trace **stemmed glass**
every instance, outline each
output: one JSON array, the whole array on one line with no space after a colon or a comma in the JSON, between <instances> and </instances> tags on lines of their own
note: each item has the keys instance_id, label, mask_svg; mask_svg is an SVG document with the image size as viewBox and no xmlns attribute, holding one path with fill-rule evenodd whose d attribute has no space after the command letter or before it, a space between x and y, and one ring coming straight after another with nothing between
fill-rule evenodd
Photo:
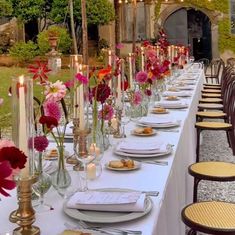
<instances>
[{"instance_id":1,"label":"stemmed glass","mask_svg":"<svg viewBox=\"0 0 235 235\"><path fill-rule=\"evenodd\" d=\"M75 154L79 162L82 163L82 167L80 167L80 172L82 172L84 173L84 177L82 177L84 180L83 184L81 187L81 191L87 191L88 189L88 171L87 173L88 167L87 169L88 164L89 164L95 160L97 151L93 151L92 138L92 137L88 131L87 131L83 130L85 131L80 131L80 134L78 142L74 148Z\"/></svg>"},{"instance_id":2,"label":"stemmed glass","mask_svg":"<svg viewBox=\"0 0 235 235\"><path fill-rule=\"evenodd\" d=\"M122 112L121 116L122 132L122 137L125 138L126 138L125 127L130 121L131 111L131 107L129 103L125 102L123 102L121 112Z\"/></svg>"}]
</instances>

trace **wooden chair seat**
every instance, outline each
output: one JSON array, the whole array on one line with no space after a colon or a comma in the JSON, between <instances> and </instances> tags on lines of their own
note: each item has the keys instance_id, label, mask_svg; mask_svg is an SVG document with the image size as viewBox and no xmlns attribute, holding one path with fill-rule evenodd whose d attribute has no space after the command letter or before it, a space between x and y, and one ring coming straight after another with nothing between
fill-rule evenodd
<instances>
[{"instance_id":1,"label":"wooden chair seat","mask_svg":"<svg viewBox=\"0 0 235 235\"><path fill-rule=\"evenodd\" d=\"M221 94L211 93L202 93L202 98L221 98Z\"/></svg>"},{"instance_id":2,"label":"wooden chair seat","mask_svg":"<svg viewBox=\"0 0 235 235\"><path fill-rule=\"evenodd\" d=\"M197 178L198 179L202 180L221 181L234 181L235 179L235 165L234 163L222 162L215 162L209 161L211 162L201 162L190 165L188 169L189 174Z\"/></svg>"},{"instance_id":3,"label":"wooden chair seat","mask_svg":"<svg viewBox=\"0 0 235 235\"><path fill-rule=\"evenodd\" d=\"M218 109L222 110L223 109L223 105L222 104L210 103L202 103L204 104L199 104L198 107L200 109Z\"/></svg>"},{"instance_id":4,"label":"wooden chair seat","mask_svg":"<svg viewBox=\"0 0 235 235\"><path fill-rule=\"evenodd\" d=\"M200 98L199 103L221 103L223 100L220 98L203 98L205 99L201 99Z\"/></svg>"},{"instance_id":5,"label":"wooden chair seat","mask_svg":"<svg viewBox=\"0 0 235 235\"><path fill-rule=\"evenodd\" d=\"M200 92L205 93L214 93L221 94L221 90L217 89L209 89L205 88Z\"/></svg>"},{"instance_id":6,"label":"wooden chair seat","mask_svg":"<svg viewBox=\"0 0 235 235\"><path fill-rule=\"evenodd\" d=\"M197 112L196 115L200 117L207 118L223 118L227 116L227 114L223 112L206 112L200 111L202 112Z\"/></svg>"},{"instance_id":7,"label":"wooden chair seat","mask_svg":"<svg viewBox=\"0 0 235 235\"><path fill-rule=\"evenodd\" d=\"M228 123L220 122L197 122L195 125L196 128L211 130L226 130L232 128L232 125Z\"/></svg>"},{"instance_id":8,"label":"wooden chair seat","mask_svg":"<svg viewBox=\"0 0 235 235\"><path fill-rule=\"evenodd\" d=\"M216 89L214 90L218 89L216 90L221 90L221 86L214 86L216 87L208 85L204 85L204 89Z\"/></svg>"},{"instance_id":9,"label":"wooden chair seat","mask_svg":"<svg viewBox=\"0 0 235 235\"><path fill-rule=\"evenodd\" d=\"M182 211L181 215L184 223L195 231L203 232L208 234L221 235L235 235L235 204L226 202L211 201L209 202L199 202L191 204L185 207Z\"/></svg>"},{"instance_id":10,"label":"wooden chair seat","mask_svg":"<svg viewBox=\"0 0 235 235\"><path fill-rule=\"evenodd\" d=\"M216 88L217 87L221 87L221 84L216 84L208 83L204 83L203 86L210 86Z\"/></svg>"}]
</instances>

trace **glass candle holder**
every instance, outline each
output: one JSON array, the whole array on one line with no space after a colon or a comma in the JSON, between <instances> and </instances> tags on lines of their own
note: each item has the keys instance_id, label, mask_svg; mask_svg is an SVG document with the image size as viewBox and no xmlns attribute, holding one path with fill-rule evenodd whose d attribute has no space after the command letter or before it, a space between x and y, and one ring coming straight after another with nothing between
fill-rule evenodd
<instances>
[{"instance_id":1,"label":"glass candle holder","mask_svg":"<svg viewBox=\"0 0 235 235\"><path fill-rule=\"evenodd\" d=\"M22 75L22 76L12 79L12 118L13 122L12 129L12 134L13 140L15 144L27 157L27 161L24 169L22 169L19 175L20 179L24 179L29 178L34 175L34 150L33 146L34 126L33 103L33 80L29 78Z\"/></svg>"}]
</instances>

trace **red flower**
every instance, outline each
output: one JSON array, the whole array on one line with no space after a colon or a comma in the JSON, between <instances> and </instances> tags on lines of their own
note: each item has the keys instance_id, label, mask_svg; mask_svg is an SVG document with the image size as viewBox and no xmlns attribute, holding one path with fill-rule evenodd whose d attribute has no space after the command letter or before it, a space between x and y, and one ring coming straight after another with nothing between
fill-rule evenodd
<instances>
[{"instance_id":1,"label":"red flower","mask_svg":"<svg viewBox=\"0 0 235 235\"><path fill-rule=\"evenodd\" d=\"M106 84L99 84L99 85L93 88L92 90L92 94L93 96L96 100L102 102L100 103L104 103L109 96L110 96L111 92L111 91L110 87Z\"/></svg>"},{"instance_id":2,"label":"red flower","mask_svg":"<svg viewBox=\"0 0 235 235\"><path fill-rule=\"evenodd\" d=\"M107 66L109 67L99 70L98 75L99 82L100 81L102 81L105 77L111 73L112 69L112 67L111 66Z\"/></svg>"},{"instance_id":3,"label":"red flower","mask_svg":"<svg viewBox=\"0 0 235 235\"><path fill-rule=\"evenodd\" d=\"M147 89L144 91L145 95L150 96L152 95L152 93L150 89Z\"/></svg>"},{"instance_id":4,"label":"red flower","mask_svg":"<svg viewBox=\"0 0 235 235\"><path fill-rule=\"evenodd\" d=\"M47 73L51 71L49 68L48 70L47 63L43 63L39 61L36 61L36 65L32 65L28 66L28 71L33 74L33 78L35 81L38 77L40 79L40 83L42 84L46 82L47 79L48 81L48 78Z\"/></svg>"},{"instance_id":5,"label":"red flower","mask_svg":"<svg viewBox=\"0 0 235 235\"><path fill-rule=\"evenodd\" d=\"M26 158L27 158L25 154L17 148L15 147L5 147L1 149L0 150L0 162L7 161L9 161L10 164L13 169L19 168L20 169L24 168L26 162Z\"/></svg>"},{"instance_id":6,"label":"red flower","mask_svg":"<svg viewBox=\"0 0 235 235\"><path fill-rule=\"evenodd\" d=\"M43 124L41 125L46 125L48 129L53 129L53 128L58 126L58 122L56 118L55 117L47 116L41 116L39 120L39 123Z\"/></svg>"},{"instance_id":7,"label":"red flower","mask_svg":"<svg viewBox=\"0 0 235 235\"><path fill-rule=\"evenodd\" d=\"M126 91L128 89L129 85L128 81L126 79L123 84L122 82L121 85L121 89L122 91L124 87L124 91Z\"/></svg>"},{"instance_id":8,"label":"red flower","mask_svg":"<svg viewBox=\"0 0 235 235\"><path fill-rule=\"evenodd\" d=\"M12 174L12 170L9 162L8 161L4 161L0 163L0 193L5 196L11 196L3 189L10 190L14 189L16 185L15 182L9 179L6 179Z\"/></svg>"}]
</instances>

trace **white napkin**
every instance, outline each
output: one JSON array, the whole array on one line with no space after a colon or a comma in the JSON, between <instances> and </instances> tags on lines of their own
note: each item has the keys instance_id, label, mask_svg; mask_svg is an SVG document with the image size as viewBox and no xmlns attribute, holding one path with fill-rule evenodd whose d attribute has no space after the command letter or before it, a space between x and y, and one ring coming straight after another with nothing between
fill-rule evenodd
<instances>
[{"instance_id":1,"label":"white napkin","mask_svg":"<svg viewBox=\"0 0 235 235\"><path fill-rule=\"evenodd\" d=\"M176 120L171 118L172 117L168 117L162 118L164 117L159 118L161 117L152 116L148 116L146 117L142 117L139 121L139 123L150 125L163 124L171 124L176 122Z\"/></svg>"},{"instance_id":2,"label":"white napkin","mask_svg":"<svg viewBox=\"0 0 235 235\"><path fill-rule=\"evenodd\" d=\"M49 161L45 161L44 159L43 164L42 168L43 166L43 171L48 174L54 173L53 172L56 170L57 166L53 163L55 162Z\"/></svg>"},{"instance_id":3,"label":"white napkin","mask_svg":"<svg viewBox=\"0 0 235 235\"><path fill-rule=\"evenodd\" d=\"M192 93L190 92L183 91L175 92L169 91L165 91L163 94L163 96L173 96L184 97L188 97L192 95Z\"/></svg>"},{"instance_id":4,"label":"white napkin","mask_svg":"<svg viewBox=\"0 0 235 235\"><path fill-rule=\"evenodd\" d=\"M160 106L166 108L178 108L183 106L187 107L187 104L183 102L179 101L159 101L161 102L157 102L155 105L155 107L159 107Z\"/></svg>"},{"instance_id":5,"label":"white napkin","mask_svg":"<svg viewBox=\"0 0 235 235\"><path fill-rule=\"evenodd\" d=\"M163 153L167 151L167 143L161 142L163 141L155 142L147 142L130 140L126 140L126 141L121 142L117 145L116 150L119 151L128 153L139 154Z\"/></svg>"},{"instance_id":6,"label":"white napkin","mask_svg":"<svg viewBox=\"0 0 235 235\"><path fill-rule=\"evenodd\" d=\"M69 136L73 136L73 123L71 122L69 122L67 126L65 131L65 135Z\"/></svg>"},{"instance_id":7,"label":"white napkin","mask_svg":"<svg viewBox=\"0 0 235 235\"><path fill-rule=\"evenodd\" d=\"M69 208L86 210L99 211L107 211L130 212L143 212L145 209L145 203L146 195L139 192L101 192L89 191L87 192L78 192L73 195L69 200L67 203L67 207ZM89 200L89 204L85 203Z\"/></svg>"}]
</instances>

